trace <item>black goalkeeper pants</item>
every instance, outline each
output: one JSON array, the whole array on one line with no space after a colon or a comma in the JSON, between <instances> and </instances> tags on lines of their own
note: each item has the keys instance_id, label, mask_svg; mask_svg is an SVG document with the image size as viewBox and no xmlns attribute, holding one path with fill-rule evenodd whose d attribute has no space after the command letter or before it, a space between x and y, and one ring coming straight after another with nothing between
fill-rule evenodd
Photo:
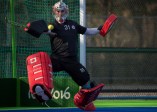
<instances>
[{"instance_id":1,"label":"black goalkeeper pants","mask_svg":"<svg viewBox=\"0 0 157 112\"><path fill-rule=\"evenodd\" d=\"M51 55L52 66L53 68L53 72L66 71L79 86L82 86L87 83L90 79L89 73L88 72L85 67L76 60L76 58L71 58L73 57L67 58L63 58L55 56L53 56Z\"/></svg>"}]
</instances>

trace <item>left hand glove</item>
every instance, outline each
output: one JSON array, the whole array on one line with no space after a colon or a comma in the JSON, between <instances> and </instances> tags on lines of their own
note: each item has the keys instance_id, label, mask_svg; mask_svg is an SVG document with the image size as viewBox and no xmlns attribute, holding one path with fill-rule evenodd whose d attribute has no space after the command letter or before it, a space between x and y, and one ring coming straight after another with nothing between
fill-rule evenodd
<instances>
[{"instance_id":1,"label":"left hand glove","mask_svg":"<svg viewBox=\"0 0 157 112\"><path fill-rule=\"evenodd\" d=\"M48 31L47 25L45 21L43 20L36 20L38 21L29 22L25 28L24 27L24 31L25 31L33 36L38 37L36 38L40 37L41 34Z\"/></svg>"}]
</instances>

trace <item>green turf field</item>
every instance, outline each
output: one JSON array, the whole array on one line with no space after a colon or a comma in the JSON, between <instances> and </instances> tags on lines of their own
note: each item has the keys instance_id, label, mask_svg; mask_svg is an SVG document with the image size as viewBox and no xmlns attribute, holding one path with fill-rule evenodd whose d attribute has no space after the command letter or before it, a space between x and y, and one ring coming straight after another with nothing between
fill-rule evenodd
<instances>
[{"instance_id":1,"label":"green turf field","mask_svg":"<svg viewBox=\"0 0 157 112\"><path fill-rule=\"evenodd\" d=\"M157 107L157 100L96 100L94 103L96 107ZM1 107L0 110L7 110L14 109L12 110L25 109L41 109L39 108L43 109L47 109L47 107ZM57 108L59 108L58 106Z\"/></svg>"},{"instance_id":2,"label":"green turf field","mask_svg":"<svg viewBox=\"0 0 157 112\"><path fill-rule=\"evenodd\" d=\"M157 107L157 100L97 100L94 102L97 107Z\"/></svg>"}]
</instances>

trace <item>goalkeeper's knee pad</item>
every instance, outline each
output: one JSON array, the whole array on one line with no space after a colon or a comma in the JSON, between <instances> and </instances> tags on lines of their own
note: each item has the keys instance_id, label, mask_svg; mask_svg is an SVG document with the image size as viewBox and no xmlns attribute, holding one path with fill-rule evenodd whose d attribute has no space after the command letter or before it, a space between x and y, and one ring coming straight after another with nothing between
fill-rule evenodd
<instances>
[{"instance_id":1,"label":"goalkeeper's knee pad","mask_svg":"<svg viewBox=\"0 0 157 112\"><path fill-rule=\"evenodd\" d=\"M53 71L51 62L50 58L48 54L44 52L39 52L34 54L33 54L27 57L26 62L27 66L28 78L29 87L31 94L33 94L36 98L38 100L41 102L44 102L52 98L51 91L53 88L53 76L52 71Z\"/></svg>"}]
</instances>

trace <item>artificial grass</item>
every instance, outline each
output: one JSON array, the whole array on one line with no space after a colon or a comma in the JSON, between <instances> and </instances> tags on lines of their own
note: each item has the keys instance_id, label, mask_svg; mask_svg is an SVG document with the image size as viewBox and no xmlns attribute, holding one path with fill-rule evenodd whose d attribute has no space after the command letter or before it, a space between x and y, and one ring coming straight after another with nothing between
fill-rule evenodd
<instances>
[{"instance_id":1,"label":"artificial grass","mask_svg":"<svg viewBox=\"0 0 157 112\"><path fill-rule=\"evenodd\" d=\"M96 100L94 103L96 107L157 107L157 100Z\"/></svg>"}]
</instances>

